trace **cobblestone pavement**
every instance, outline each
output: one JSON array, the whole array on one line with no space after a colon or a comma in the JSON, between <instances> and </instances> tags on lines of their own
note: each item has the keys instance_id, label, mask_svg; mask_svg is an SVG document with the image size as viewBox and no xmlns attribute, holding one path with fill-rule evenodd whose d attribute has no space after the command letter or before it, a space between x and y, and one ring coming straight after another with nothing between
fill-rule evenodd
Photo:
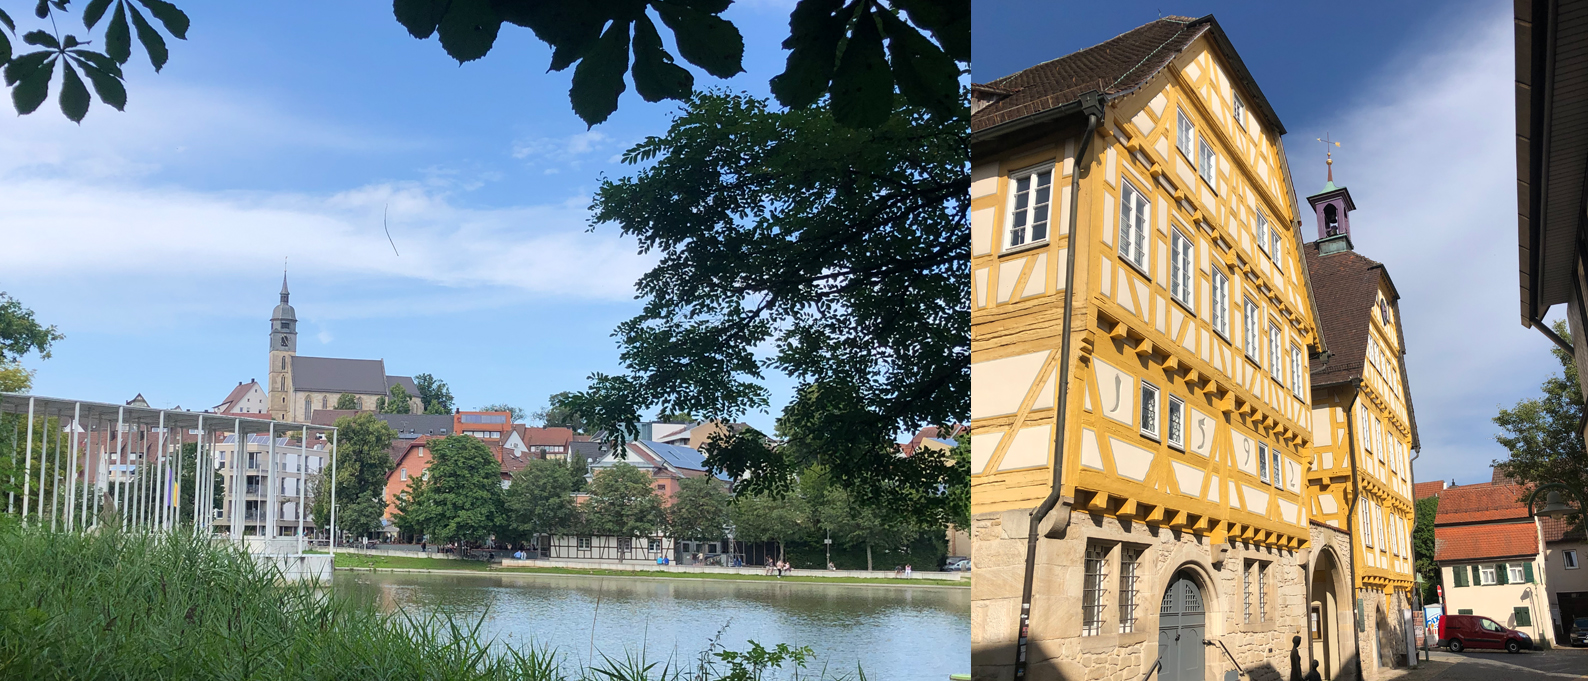
<instances>
[{"instance_id":1,"label":"cobblestone pavement","mask_svg":"<svg viewBox=\"0 0 1589 681\"><path fill-rule=\"evenodd\" d=\"M1548 651L1510 655L1503 652L1473 651L1455 654L1440 650L1430 652L1430 661L1420 662L1420 668L1391 677L1395 681L1568 681L1575 679L1585 679L1589 666L1589 653L1582 649L1555 649Z\"/></svg>"}]
</instances>

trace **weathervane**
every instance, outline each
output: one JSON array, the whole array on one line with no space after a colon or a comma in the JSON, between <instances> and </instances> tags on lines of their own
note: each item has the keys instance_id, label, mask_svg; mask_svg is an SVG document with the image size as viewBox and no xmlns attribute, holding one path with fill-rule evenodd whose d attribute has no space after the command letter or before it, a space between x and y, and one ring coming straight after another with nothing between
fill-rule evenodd
<instances>
[{"instance_id":1,"label":"weathervane","mask_svg":"<svg viewBox=\"0 0 1589 681\"><path fill-rule=\"evenodd\" d=\"M1334 142L1329 139L1328 132L1324 138L1316 138L1316 140L1326 144L1327 156L1326 164L1327 166L1327 182L1333 184L1333 162L1331 155L1330 144L1337 148L1342 145L1338 142Z\"/></svg>"}]
</instances>

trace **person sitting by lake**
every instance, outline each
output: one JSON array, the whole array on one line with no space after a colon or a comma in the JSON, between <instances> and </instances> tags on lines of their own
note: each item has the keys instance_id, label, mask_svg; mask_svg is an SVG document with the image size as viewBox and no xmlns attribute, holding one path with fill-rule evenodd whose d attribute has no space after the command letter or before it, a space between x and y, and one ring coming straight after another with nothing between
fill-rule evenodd
<instances>
[{"instance_id":1,"label":"person sitting by lake","mask_svg":"<svg viewBox=\"0 0 1589 681\"><path fill-rule=\"evenodd\" d=\"M827 570L832 571L836 571L836 568L834 564L830 561L827 564Z\"/></svg>"},{"instance_id":2,"label":"person sitting by lake","mask_svg":"<svg viewBox=\"0 0 1589 681\"><path fill-rule=\"evenodd\" d=\"M764 576L770 576L774 574L775 567L774 566L774 562L770 557L766 559L764 572Z\"/></svg>"},{"instance_id":3,"label":"person sitting by lake","mask_svg":"<svg viewBox=\"0 0 1589 681\"><path fill-rule=\"evenodd\" d=\"M911 564L906 564L904 567L904 574L905 578L911 578L913 570Z\"/></svg>"}]
</instances>

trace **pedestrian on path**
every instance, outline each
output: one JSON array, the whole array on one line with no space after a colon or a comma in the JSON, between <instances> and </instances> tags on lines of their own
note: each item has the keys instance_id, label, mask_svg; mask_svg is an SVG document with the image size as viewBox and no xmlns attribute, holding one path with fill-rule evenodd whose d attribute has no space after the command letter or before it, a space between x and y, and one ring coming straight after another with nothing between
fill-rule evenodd
<instances>
[{"instance_id":1,"label":"pedestrian on path","mask_svg":"<svg viewBox=\"0 0 1589 681\"><path fill-rule=\"evenodd\" d=\"M1301 658L1299 648L1302 638L1299 636L1293 636L1292 642L1293 646L1289 656L1290 666L1290 672L1289 681L1304 681L1301 669Z\"/></svg>"}]
</instances>

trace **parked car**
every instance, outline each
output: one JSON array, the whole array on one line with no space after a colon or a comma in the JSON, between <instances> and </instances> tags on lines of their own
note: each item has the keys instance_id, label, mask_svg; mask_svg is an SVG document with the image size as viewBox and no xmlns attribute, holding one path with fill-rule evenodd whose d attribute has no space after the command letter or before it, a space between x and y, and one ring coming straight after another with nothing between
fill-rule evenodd
<instances>
[{"instance_id":1,"label":"parked car","mask_svg":"<svg viewBox=\"0 0 1589 681\"><path fill-rule=\"evenodd\" d=\"M1467 648L1483 648L1504 649L1510 653L1533 649L1534 643L1528 634L1504 626L1487 617L1472 615L1441 615L1438 625L1438 645L1443 645L1456 654Z\"/></svg>"},{"instance_id":2,"label":"parked car","mask_svg":"<svg viewBox=\"0 0 1589 681\"><path fill-rule=\"evenodd\" d=\"M944 571L967 571L971 570L969 558L955 556L951 556L946 561Z\"/></svg>"},{"instance_id":3,"label":"parked car","mask_svg":"<svg viewBox=\"0 0 1589 681\"><path fill-rule=\"evenodd\" d=\"M1569 636L1570 644L1574 646L1581 646L1586 645L1586 630L1589 630L1589 618L1579 617L1574 620L1569 632Z\"/></svg>"}]
</instances>

